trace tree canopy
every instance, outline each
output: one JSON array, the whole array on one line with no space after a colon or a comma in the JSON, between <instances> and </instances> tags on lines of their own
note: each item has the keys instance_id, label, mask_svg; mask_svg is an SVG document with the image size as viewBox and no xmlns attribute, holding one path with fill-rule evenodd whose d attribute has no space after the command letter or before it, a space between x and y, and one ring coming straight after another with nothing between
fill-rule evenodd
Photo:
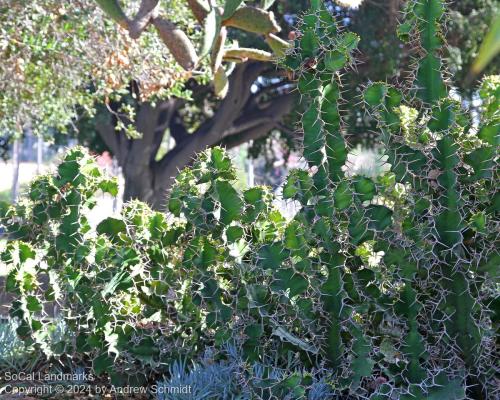
<instances>
[{"instance_id":1,"label":"tree canopy","mask_svg":"<svg viewBox=\"0 0 500 400\"><path fill-rule=\"evenodd\" d=\"M0 131L20 131L25 124L30 123L35 131L42 133L51 127L64 130L76 115L76 104L91 112L96 99L102 101L107 97L119 95L133 78L143 85L142 96L181 94L183 82L188 76L172 59L157 36L147 32L138 40L131 40L123 29L117 28L91 0L80 0L62 3L54 0L19 1L8 0L0 6L0 120ZM189 15L187 8L178 2L172 2L170 8L174 17L179 19L196 36L193 19Z\"/></svg>"},{"instance_id":2,"label":"tree canopy","mask_svg":"<svg viewBox=\"0 0 500 400\"><path fill-rule=\"evenodd\" d=\"M77 105L91 112L96 101L104 102L126 93L132 80L140 86L140 101L153 100L170 96L187 97L189 93L182 84L191 77L203 83L211 76L210 67L214 70L216 90L227 79L226 72L217 72L223 57L240 62L250 58L269 60L271 53L252 49L240 49L231 41L220 41L226 34L221 22L222 12L231 14L234 10L223 11L218 8L200 15L197 1L123 1L118 13L139 15L146 19L141 30L123 23L115 24L117 18L112 9L120 5L116 2L81 0L64 3L52 0L20 1L9 0L0 7L0 46L1 58L0 131L19 131L29 122L37 132L43 132L48 128L65 129L76 116ZM267 42L276 50L276 44L286 46L286 42L270 34L279 30L270 12L249 6L250 16L240 12L233 20L226 16L226 25L257 33L265 33ZM213 54L211 62L205 53L225 44L224 54ZM246 19L258 16L264 25L255 27ZM157 31L146 29L152 17ZM150 7L150 14L144 15L143 7ZM199 51L200 57L190 54ZM195 56L193 62L185 60ZM183 47L182 41L190 43Z\"/></svg>"},{"instance_id":3,"label":"tree canopy","mask_svg":"<svg viewBox=\"0 0 500 400\"><path fill-rule=\"evenodd\" d=\"M301 13L308 5L308 1L230 1L208 2L201 0L79 0L63 3L53 0L7 0L0 8L0 136L12 136L20 133L27 124L36 132L52 139L55 132L77 131L82 143L111 151L119 161L127 178L127 168L134 170L125 196L161 203L174 175L204 148L219 145L230 147L252 141L251 154L262 153L269 131L279 131L290 147L295 145L294 117L287 117L297 98L294 77L287 77L269 61L283 54L295 34L293 27ZM325 1L326 7L341 25L360 35L358 72L346 78L346 118L351 122L348 137L350 144L370 136L376 129L374 120L359 110L359 87L378 80L395 83L404 78L417 54L395 34L403 4L402 0L369 0L359 7L359 1ZM494 15L498 15L498 6L494 0L468 0L463 2L451 2L446 34L449 45L442 53L448 60L452 85L459 88L474 87L466 78ZM495 72L495 62L484 73ZM141 169L131 159L141 159ZM155 121L146 127L141 121ZM1 145L8 146L8 137Z\"/></svg>"}]
</instances>

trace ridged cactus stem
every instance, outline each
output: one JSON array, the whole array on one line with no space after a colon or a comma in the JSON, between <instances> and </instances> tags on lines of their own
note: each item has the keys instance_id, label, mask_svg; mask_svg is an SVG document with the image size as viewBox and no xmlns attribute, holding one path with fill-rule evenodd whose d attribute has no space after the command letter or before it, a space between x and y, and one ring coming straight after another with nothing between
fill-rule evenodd
<instances>
[{"instance_id":1,"label":"ridged cactus stem","mask_svg":"<svg viewBox=\"0 0 500 400\"><path fill-rule=\"evenodd\" d=\"M420 42L425 54L425 56L419 61L416 84L418 97L426 103L431 104L436 103L447 95L447 91L442 76L442 65L440 57L438 53L444 43L443 34L441 30L440 23L444 13L444 6L442 0L419 0L414 4L413 11L413 16L416 21L416 26L420 34Z\"/></svg>"},{"instance_id":2,"label":"ridged cactus stem","mask_svg":"<svg viewBox=\"0 0 500 400\"><path fill-rule=\"evenodd\" d=\"M341 180L344 176L344 172L342 168L346 163L348 150L345 140L341 131L341 120L338 103L340 96L340 87L337 76L333 76L332 81L323 87L323 95L321 107L321 117L324 123L326 154L330 182L336 182Z\"/></svg>"},{"instance_id":3,"label":"ridged cactus stem","mask_svg":"<svg viewBox=\"0 0 500 400\"><path fill-rule=\"evenodd\" d=\"M343 282L342 277L345 259L339 254L331 257L328 261L328 279L322 287L324 309L328 314L328 318L329 330L328 328L325 350L325 355L335 369L340 366L344 346L342 341L341 332L342 318L341 314L344 306L344 300L346 296L343 287Z\"/></svg>"}]
</instances>

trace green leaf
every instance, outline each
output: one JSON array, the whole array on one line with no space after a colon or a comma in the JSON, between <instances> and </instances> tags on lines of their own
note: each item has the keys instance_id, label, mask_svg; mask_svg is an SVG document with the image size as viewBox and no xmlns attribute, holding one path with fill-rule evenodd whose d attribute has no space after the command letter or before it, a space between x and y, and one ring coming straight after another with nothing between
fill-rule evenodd
<instances>
[{"instance_id":1,"label":"green leaf","mask_svg":"<svg viewBox=\"0 0 500 400\"><path fill-rule=\"evenodd\" d=\"M247 295L250 301L251 301L250 305L258 308L266 306L269 302L270 298L270 294L267 287L262 285L254 284L252 285L248 285L246 291L247 291Z\"/></svg>"},{"instance_id":2,"label":"green leaf","mask_svg":"<svg viewBox=\"0 0 500 400\"><path fill-rule=\"evenodd\" d=\"M373 199L376 193L376 187L374 182L370 178L362 177L358 177L354 183L355 192L361 202L367 201Z\"/></svg>"},{"instance_id":3,"label":"green leaf","mask_svg":"<svg viewBox=\"0 0 500 400\"><path fill-rule=\"evenodd\" d=\"M494 146L498 146L500 143L500 124L493 124L491 125L485 125L481 127L479 133L478 132L478 137L489 144Z\"/></svg>"},{"instance_id":4,"label":"green leaf","mask_svg":"<svg viewBox=\"0 0 500 400\"><path fill-rule=\"evenodd\" d=\"M155 343L151 337L148 337L141 340L138 344L134 344L130 349L131 353L142 359L150 359L159 354L159 349L155 345Z\"/></svg>"},{"instance_id":5,"label":"green leaf","mask_svg":"<svg viewBox=\"0 0 500 400\"><path fill-rule=\"evenodd\" d=\"M369 105L373 107L378 106L382 106L384 98L387 92L387 88L386 84L382 83L374 83L365 90L364 95L364 99L367 103Z\"/></svg>"},{"instance_id":6,"label":"green leaf","mask_svg":"<svg viewBox=\"0 0 500 400\"><path fill-rule=\"evenodd\" d=\"M169 210L174 216L179 217L182 209L182 202L178 197L174 197L174 196L173 192L172 195L168 203L168 208Z\"/></svg>"},{"instance_id":7,"label":"green leaf","mask_svg":"<svg viewBox=\"0 0 500 400\"><path fill-rule=\"evenodd\" d=\"M493 169L493 162L495 154L495 149L491 146L479 148L468 154L464 156L464 161L473 168L474 172L473 178L474 180L485 179L489 179L492 177Z\"/></svg>"},{"instance_id":8,"label":"green leaf","mask_svg":"<svg viewBox=\"0 0 500 400\"><path fill-rule=\"evenodd\" d=\"M346 48L347 51L350 52L356 49L360 40L360 38L356 33L352 32L345 32L341 37L342 47Z\"/></svg>"},{"instance_id":9,"label":"green leaf","mask_svg":"<svg viewBox=\"0 0 500 400\"><path fill-rule=\"evenodd\" d=\"M476 74L480 73L496 56L500 51L500 14L497 14L492 20L490 29L483 41L476 59L472 67L472 72Z\"/></svg>"},{"instance_id":10,"label":"green leaf","mask_svg":"<svg viewBox=\"0 0 500 400\"><path fill-rule=\"evenodd\" d=\"M334 206L336 210L340 211L346 209L352 202L352 194L349 182L345 181L339 184L335 190L334 195Z\"/></svg>"},{"instance_id":11,"label":"green leaf","mask_svg":"<svg viewBox=\"0 0 500 400\"><path fill-rule=\"evenodd\" d=\"M219 34L221 27L221 22L220 15L216 7L213 7L207 15L204 22L204 26L203 33L204 31L203 43L200 56L203 57L210 53L217 38Z\"/></svg>"},{"instance_id":12,"label":"green leaf","mask_svg":"<svg viewBox=\"0 0 500 400\"><path fill-rule=\"evenodd\" d=\"M465 388L462 384L461 379L457 378L458 379L449 380L445 373L440 373L435 379L435 386L430 387L428 390L428 396L425 398L428 400L460 400L466 398Z\"/></svg>"},{"instance_id":13,"label":"green leaf","mask_svg":"<svg viewBox=\"0 0 500 400\"><path fill-rule=\"evenodd\" d=\"M243 208L243 202L238 193L231 184L226 181L217 181L215 185L215 189L218 195L218 199L221 205L221 222L226 225L235 220L238 220L241 216Z\"/></svg>"},{"instance_id":14,"label":"green leaf","mask_svg":"<svg viewBox=\"0 0 500 400\"><path fill-rule=\"evenodd\" d=\"M117 288L123 284L128 282L128 286L130 287L131 279L130 274L126 271L122 271L115 273L111 279L107 283L102 290L101 294L103 298L110 294L113 295Z\"/></svg>"},{"instance_id":15,"label":"green leaf","mask_svg":"<svg viewBox=\"0 0 500 400\"><path fill-rule=\"evenodd\" d=\"M311 166L312 165L319 166L323 159L323 155L322 150L325 144L324 137L322 133L322 122L319 109L317 104L312 103L303 116L302 121L304 133L303 143L304 149L304 156Z\"/></svg>"},{"instance_id":16,"label":"green leaf","mask_svg":"<svg viewBox=\"0 0 500 400\"><path fill-rule=\"evenodd\" d=\"M104 180L99 183L99 187L103 192L108 193L115 198L118 194L118 184L117 180L113 179L109 179L111 180Z\"/></svg>"},{"instance_id":17,"label":"green leaf","mask_svg":"<svg viewBox=\"0 0 500 400\"><path fill-rule=\"evenodd\" d=\"M365 377L371 375L375 363L370 357L369 359L369 354L371 349L367 339L364 335L361 329L353 325L350 330L351 330L354 340L352 350L355 356L355 357L351 364L351 368L353 372L353 382L356 386L362 377Z\"/></svg>"},{"instance_id":18,"label":"green leaf","mask_svg":"<svg viewBox=\"0 0 500 400\"><path fill-rule=\"evenodd\" d=\"M314 56L319 47L318 39L314 31L308 29L303 35L300 42L301 52L303 57L305 58Z\"/></svg>"},{"instance_id":19,"label":"green leaf","mask_svg":"<svg viewBox=\"0 0 500 400\"><path fill-rule=\"evenodd\" d=\"M367 209L368 215L374 227L379 231L381 231L386 228L392 225L392 219L393 211L385 206L379 205L370 205Z\"/></svg>"},{"instance_id":20,"label":"green leaf","mask_svg":"<svg viewBox=\"0 0 500 400\"><path fill-rule=\"evenodd\" d=\"M335 51L328 52L325 57L325 65L329 70L334 72L339 70L343 68L347 62L347 57L344 53L337 50L333 50Z\"/></svg>"},{"instance_id":21,"label":"green leaf","mask_svg":"<svg viewBox=\"0 0 500 400\"><path fill-rule=\"evenodd\" d=\"M54 180L58 187L61 187L67 183L70 183L74 186L84 183L83 168L81 170L81 165L85 165L87 162L93 168L97 168L97 166L93 160L89 159L87 150L80 146L77 146L68 151L58 168L58 179ZM88 173L87 176L92 176L94 173Z\"/></svg>"},{"instance_id":22,"label":"green leaf","mask_svg":"<svg viewBox=\"0 0 500 400\"><path fill-rule=\"evenodd\" d=\"M410 23L406 22L399 25L397 30L397 34L400 40L406 43L410 40L410 33L413 27L414 26Z\"/></svg>"},{"instance_id":23,"label":"green leaf","mask_svg":"<svg viewBox=\"0 0 500 400\"><path fill-rule=\"evenodd\" d=\"M297 221L292 221L287 227L285 231L285 247L291 250L300 250L305 244L303 237L303 230Z\"/></svg>"},{"instance_id":24,"label":"green leaf","mask_svg":"<svg viewBox=\"0 0 500 400\"><path fill-rule=\"evenodd\" d=\"M231 159L223 149L219 147L215 147L210 150L211 161L218 174L219 173L228 173L232 176L233 169Z\"/></svg>"},{"instance_id":25,"label":"green leaf","mask_svg":"<svg viewBox=\"0 0 500 400\"><path fill-rule=\"evenodd\" d=\"M94 372L98 376L110 370L114 363L113 364L113 359L106 353L102 353L102 354L95 358L94 359L92 363Z\"/></svg>"},{"instance_id":26,"label":"green leaf","mask_svg":"<svg viewBox=\"0 0 500 400\"><path fill-rule=\"evenodd\" d=\"M126 19L126 15L124 13L117 0L95 0L96 2L106 14L114 20L119 23L123 23Z\"/></svg>"},{"instance_id":27,"label":"green leaf","mask_svg":"<svg viewBox=\"0 0 500 400\"><path fill-rule=\"evenodd\" d=\"M10 203L9 203L6 201L0 201L0 219L3 218L5 218L10 208Z\"/></svg>"},{"instance_id":28,"label":"green leaf","mask_svg":"<svg viewBox=\"0 0 500 400\"><path fill-rule=\"evenodd\" d=\"M417 94L420 99L430 104L435 103L440 99L446 96L446 88L442 79L441 72L441 62L439 58L429 53L426 57L421 60L417 73L417 79L416 83L417 87Z\"/></svg>"},{"instance_id":29,"label":"green leaf","mask_svg":"<svg viewBox=\"0 0 500 400\"><path fill-rule=\"evenodd\" d=\"M126 227L125 223L122 219L112 218L114 217L109 217L97 224L97 233L106 235L112 239L117 239L119 234L126 232Z\"/></svg>"},{"instance_id":30,"label":"green leaf","mask_svg":"<svg viewBox=\"0 0 500 400\"><path fill-rule=\"evenodd\" d=\"M36 253L32 246L26 243L22 242L18 242L19 260L22 263L26 262L29 258L34 260L36 257Z\"/></svg>"},{"instance_id":31,"label":"green leaf","mask_svg":"<svg viewBox=\"0 0 500 400\"><path fill-rule=\"evenodd\" d=\"M34 312L38 312L42 310L42 305L38 298L34 296L31 295L26 297L26 307L29 311Z\"/></svg>"},{"instance_id":32,"label":"green leaf","mask_svg":"<svg viewBox=\"0 0 500 400\"><path fill-rule=\"evenodd\" d=\"M299 294L303 293L308 287L308 280L299 274L298 274L292 269L279 269L274 276L276 280L271 284L272 289L276 291L289 291L289 296L292 297Z\"/></svg>"},{"instance_id":33,"label":"green leaf","mask_svg":"<svg viewBox=\"0 0 500 400\"><path fill-rule=\"evenodd\" d=\"M281 265L284 260L288 257L288 252L282 245L278 243L268 245L264 245L258 252L258 265L265 269L278 269Z\"/></svg>"},{"instance_id":34,"label":"green leaf","mask_svg":"<svg viewBox=\"0 0 500 400\"><path fill-rule=\"evenodd\" d=\"M250 204L255 206L259 202L263 200L264 192L263 188L255 187L249 189L244 192L244 198L246 203Z\"/></svg>"},{"instance_id":35,"label":"green leaf","mask_svg":"<svg viewBox=\"0 0 500 400\"><path fill-rule=\"evenodd\" d=\"M261 7L264 10L268 10L276 1L277 0L262 0L260 9Z\"/></svg>"},{"instance_id":36,"label":"green leaf","mask_svg":"<svg viewBox=\"0 0 500 400\"><path fill-rule=\"evenodd\" d=\"M224 7L223 17L221 18L225 19L230 18L234 13L244 2L244 0L226 0Z\"/></svg>"},{"instance_id":37,"label":"green leaf","mask_svg":"<svg viewBox=\"0 0 500 400\"><path fill-rule=\"evenodd\" d=\"M226 233L227 239L229 243L233 243L237 241L242 238L244 234L244 229L239 226L231 226L227 228Z\"/></svg>"}]
</instances>

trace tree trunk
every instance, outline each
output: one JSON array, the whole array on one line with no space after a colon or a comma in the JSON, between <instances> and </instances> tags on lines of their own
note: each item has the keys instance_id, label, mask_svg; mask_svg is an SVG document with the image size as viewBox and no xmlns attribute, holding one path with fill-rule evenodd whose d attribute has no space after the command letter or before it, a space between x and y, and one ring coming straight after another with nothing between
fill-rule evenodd
<instances>
[{"instance_id":1,"label":"tree trunk","mask_svg":"<svg viewBox=\"0 0 500 400\"><path fill-rule=\"evenodd\" d=\"M179 123L179 109L182 104L182 100L172 99L154 105L147 103L140 104L135 122L136 129L143 135L140 139L131 140L123 133L116 133L112 119L95 125L97 130L121 166L125 181L124 200L139 199L148 203L155 209L164 209L168 192L180 170L189 165L198 153L210 147L220 145L229 148L264 136L279 126L283 119L292 109L296 97L290 93L290 85L273 85L273 94L264 88L260 91L250 91L256 79L268 68L263 63L247 63L238 66L230 77L230 89L226 97L219 106L213 117L200 126L195 132L190 134L186 128ZM176 142L175 146L159 160L155 160L167 128ZM275 94L266 101L261 98Z\"/></svg>"}]
</instances>

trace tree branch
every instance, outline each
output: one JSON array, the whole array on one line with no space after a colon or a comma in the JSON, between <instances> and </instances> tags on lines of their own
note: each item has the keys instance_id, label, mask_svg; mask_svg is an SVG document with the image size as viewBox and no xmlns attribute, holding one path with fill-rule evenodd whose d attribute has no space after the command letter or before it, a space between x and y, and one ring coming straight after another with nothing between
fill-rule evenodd
<instances>
[{"instance_id":1,"label":"tree branch","mask_svg":"<svg viewBox=\"0 0 500 400\"><path fill-rule=\"evenodd\" d=\"M152 18L156 17L156 11L159 1L160 0L142 0L138 11L135 17L130 21L128 23L129 36L134 39L139 38L141 34L146 28Z\"/></svg>"},{"instance_id":2,"label":"tree branch","mask_svg":"<svg viewBox=\"0 0 500 400\"><path fill-rule=\"evenodd\" d=\"M120 157L119 152L118 134L114 126L111 122L107 121L97 121L95 127L97 131L105 143L106 145L117 158Z\"/></svg>"},{"instance_id":3,"label":"tree branch","mask_svg":"<svg viewBox=\"0 0 500 400\"><path fill-rule=\"evenodd\" d=\"M186 138L190 136L187 129L186 128L182 122L181 118L178 112L175 112L171 119L169 127L171 136L175 139L176 143L179 143L186 139Z\"/></svg>"},{"instance_id":4,"label":"tree branch","mask_svg":"<svg viewBox=\"0 0 500 400\"><path fill-rule=\"evenodd\" d=\"M134 169L140 165L150 165L152 154L154 149L156 128L158 124L158 118L161 111L161 107L154 107L149 103L144 103L140 105L136 120L136 125L137 129L143 136L139 139L135 139L130 142L130 150L126 160L127 168L132 165Z\"/></svg>"},{"instance_id":5,"label":"tree branch","mask_svg":"<svg viewBox=\"0 0 500 400\"><path fill-rule=\"evenodd\" d=\"M187 0L188 5L191 10L193 14L200 24L204 24L203 23L208 13L208 11L204 6L200 0Z\"/></svg>"},{"instance_id":6,"label":"tree branch","mask_svg":"<svg viewBox=\"0 0 500 400\"><path fill-rule=\"evenodd\" d=\"M218 141L222 136L227 128L231 126L235 119L240 115L241 111L246 104L248 100L252 95L250 88L258 77L267 67L264 63L246 63L237 66L230 77L229 88L229 92L221 104L214 117L200 127L193 135L201 135L210 134L212 137L212 141Z\"/></svg>"},{"instance_id":7,"label":"tree branch","mask_svg":"<svg viewBox=\"0 0 500 400\"><path fill-rule=\"evenodd\" d=\"M294 94L286 94L274 99L268 106L259 113L252 115L245 114L241 118L241 123L234 126L231 130L218 144L229 148L237 146L250 140L255 140L266 135L274 128L280 128L282 119L291 112L295 99Z\"/></svg>"},{"instance_id":8,"label":"tree branch","mask_svg":"<svg viewBox=\"0 0 500 400\"><path fill-rule=\"evenodd\" d=\"M160 146L161 146L166 129L171 125L172 119L183 102L178 99L172 98L168 100L161 103L157 106L158 110L158 114L157 125L155 129L150 160L152 162L154 162Z\"/></svg>"},{"instance_id":9,"label":"tree branch","mask_svg":"<svg viewBox=\"0 0 500 400\"><path fill-rule=\"evenodd\" d=\"M295 95L291 93L286 92L263 104L255 104L254 98L260 94L252 93L251 88L257 79L269 67L262 63L248 63L237 66L230 78L230 87L229 92L214 116L193 133L180 142L158 162L154 163L154 188L155 196L163 195L173 183L175 177L180 170L190 164L197 153L215 145L220 144L232 147L250 140L254 140L264 136L271 130L279 125L285 115L292 111ZM164 197L154 199L159 205Z\"/></svg>"}]
</instances>

